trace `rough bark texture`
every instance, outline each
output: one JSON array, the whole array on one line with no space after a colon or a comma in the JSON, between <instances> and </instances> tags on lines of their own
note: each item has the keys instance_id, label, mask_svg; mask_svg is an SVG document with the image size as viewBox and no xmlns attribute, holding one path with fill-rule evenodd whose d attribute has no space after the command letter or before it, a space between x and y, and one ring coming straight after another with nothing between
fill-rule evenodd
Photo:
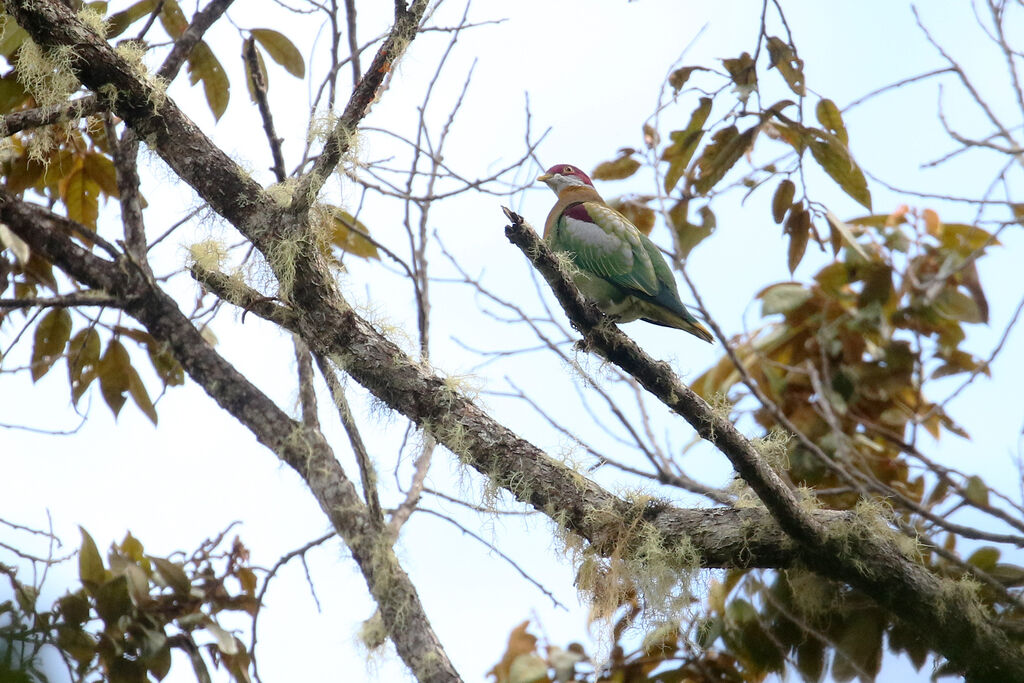
<instances>
[{"instance_id":1,"label":"rough bark texture","mask_svg":"<svg viewBox=\"0 0 1024 683\"><path fill-rule=\"evenodd\" d=\"M899 549L883 529L871 528L849 513L806 512L733 425L717 417L676 379L666 365L654 363L582 301L561 275L550 275L551 256L531 231L516 238L558 291L566 286L574 298L559 297L589 346L630 372L726 454L769 509L682 510L667 504L635 505L612 494L553 459L497 422L445 381L401 351L346 305L317 249L307 240L289 265L291 286L283 306L261 301L234 286L221 294L296 331L313 350L332 359L380 400L425 428L462 460L606 554L625 551L621 519L638 519L661 536L665 548L692 544L705 567L805 567L863 590L894 614L908 621L941 653L978 681L1024 681L1024 659L1017 645L991 623L969 590L937 579ZM208 346L170 299L128 261L114 262L93 255L68 238L74 226L48 211L0 193L0 218L35 250L80 281L125 301L124 307L157 338L168 343L191 377L264 443L303 476L361 567L401 657L421 681L459 680L425 618L415 590L382 537L373 533L361 499L320 436L290 418ZM345 146L392 63L399 56L427 3L397 4L395 41L388 41L360 83L321 164L305 182L298 211L279 207L167 98L56 0L8 0L6 8L40 45L74 45L80 81L94 91L210 205L267 255L283 240L306 232L303 207L344 153ZM216 288L217 274L198 274Z\"/></svg>"}]
</instances>

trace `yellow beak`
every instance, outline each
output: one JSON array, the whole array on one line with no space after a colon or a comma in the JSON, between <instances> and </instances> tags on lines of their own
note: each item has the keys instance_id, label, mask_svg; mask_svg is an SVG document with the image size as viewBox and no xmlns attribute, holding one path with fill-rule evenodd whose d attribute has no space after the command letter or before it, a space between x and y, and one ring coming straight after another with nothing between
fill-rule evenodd
<instances>
[{"instance_id":1,"label":"yellow beak","mask_svg":"<svg viewBox=\"0 0 1024 683\"><path fill-rule=\"evenodd\" d=\"M535 180L538 182L546 182L552 178L553 174L545 173L540 176Z\"/></svg>"}]
</instances>

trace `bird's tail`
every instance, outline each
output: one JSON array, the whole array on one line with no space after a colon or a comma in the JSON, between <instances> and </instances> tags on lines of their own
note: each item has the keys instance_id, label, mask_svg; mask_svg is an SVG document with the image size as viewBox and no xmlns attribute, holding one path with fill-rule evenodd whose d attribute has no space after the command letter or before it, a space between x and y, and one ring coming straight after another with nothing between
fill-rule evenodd
<instances>
[{"instance_id":1,"label":"bird's tail","mask_svg":"<svg viewBox=\"0 0 1024 683\"><path fill-rule=\"evenodd\" d=\"M687 332L709 343L714 343L714 338L711 332L703 325L687 313L686 317L674 313L664 309L655 311L649 311L649 313L655 313L657 317L644 317L643 320L650 323L682 330Z\"/></svg>"}]
</instances>

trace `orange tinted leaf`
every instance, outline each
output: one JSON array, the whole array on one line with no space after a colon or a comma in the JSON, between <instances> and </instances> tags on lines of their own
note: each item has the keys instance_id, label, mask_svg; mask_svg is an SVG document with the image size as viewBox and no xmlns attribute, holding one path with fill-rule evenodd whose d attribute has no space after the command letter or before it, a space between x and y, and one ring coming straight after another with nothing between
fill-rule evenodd
<instances>
[{"instance_id":1,"label":"orange tinted leaf","mask_svg":"<svg viewBox=\"0 0 1024 683\"><path fill-rule=\"evenodd\" d=\"M46 374L53 365L62 355L69 340L72 324L70 313L64 308L54 309L49 311L37 325L34 336L34 342L31 360L31 376L34 383Z\"/></svg>"},{"instance_id":2,"label":"orange tinted leaf","mask_svg":"<svg viewBox=\"0 0 1024 683\"><path fill-rule=\"evenodd\" d=\"M641 162L629 156L621 156L614 160L600 163L593 171L591 175L594 179L605 180L615 180L628 178L634 174L641 166Z\"/></svg>"},{"instance_id":3,"label":"orange tinted leaf","mask_svg":"<svg viewBox=\"0 0 1024 683\"><path fill-rule=\"evenodd\" d=\"M772 204L772 213L774 221L778 224L781 224L785 217L786 213L792 205L795 194L795 186L793 182L788 179L784 179L780 183L773 197Z\"/></svg>"},{"instance_id":4,"label":"orange tinted leaf","mask_svg":"<svg viewBox=\"0 0 1024 683\"><path fill-rule=\"evenodd\" d=\"M847 148L836 136L819 130L819 139L811 139L809 144L812 155L825 172L851 197L870 210L871 206L871 196L863 173L854 161Z\"/></svg>"},{"instance_id":5,"label":"orange tinted leaf","mask_svg":"<svg viewBox=\"0 0 1024 683\"><path fill-rule=\"evenodd\" d=\"M289 73L298 78L305 77L305 63L301 54L289 38L275 30L263 28L250 30L251 34L268 53L273 60L285 68Z\"/></svg>"},{"instance_id":6,"label":"orange tinted leaf","mask_svg":"<svg viewBox=\"0 0 1024 683\"><path fill-rule=\"evenodd\" d=\"M524 621L511 632L506 651L501 660L487 674L495 676L498 681L505 681L509 680L511 667L517 658L535 653L537 638L527 631L530 621Z\"/></svg>"},{"instance_id":7,"label":"orange tinted leaf","mask_svg":"<svg viewBox=\"0 0 1024 683\"><path fill-rule=\"evenodd\" d=\"M655 211L649 207L646 202L636 198L624 199L619 198L608 202L608 206L620 212L644 234L649 235L654 227L655 221Z\"/></svg>"}]
</instances>

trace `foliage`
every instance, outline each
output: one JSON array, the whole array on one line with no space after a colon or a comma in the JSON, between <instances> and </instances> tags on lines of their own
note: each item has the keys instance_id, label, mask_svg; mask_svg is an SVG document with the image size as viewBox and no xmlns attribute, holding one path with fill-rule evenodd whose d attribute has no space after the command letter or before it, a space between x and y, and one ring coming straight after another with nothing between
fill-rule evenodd
<instances>
[{"instance_id":1,"label":"foliage","mask_svg":"<svg viewBox=\"0 0 1024 683\"><path fill-rule=\"evenodd\" d=\"M234 611L255 617L259 609L256 574L248 565L248 551L237 537L225 550L224 534L203 543L192 555L167 558L146 554L142 543L129 532L120 544L111 544L105 561L91 536L82 528L82 542L77 554L80 586L69 590L48 609L38 605L41 586L21 583L13 570L5 568L15 600L0 604L8 620L0 628L5 652L21 657L19 678L9 680L42 681L54 678L40 666L42 646L54 646L77 681L97 673L112 683L142 683L165 678L171 668L171 649L180 649L188 656L198 680L210 680L209 664L224 668L234 681L249 681L250 657L243 642L218 622ZM50 564L56 560L38 560Z\"/></svg>"}]
</instances>

